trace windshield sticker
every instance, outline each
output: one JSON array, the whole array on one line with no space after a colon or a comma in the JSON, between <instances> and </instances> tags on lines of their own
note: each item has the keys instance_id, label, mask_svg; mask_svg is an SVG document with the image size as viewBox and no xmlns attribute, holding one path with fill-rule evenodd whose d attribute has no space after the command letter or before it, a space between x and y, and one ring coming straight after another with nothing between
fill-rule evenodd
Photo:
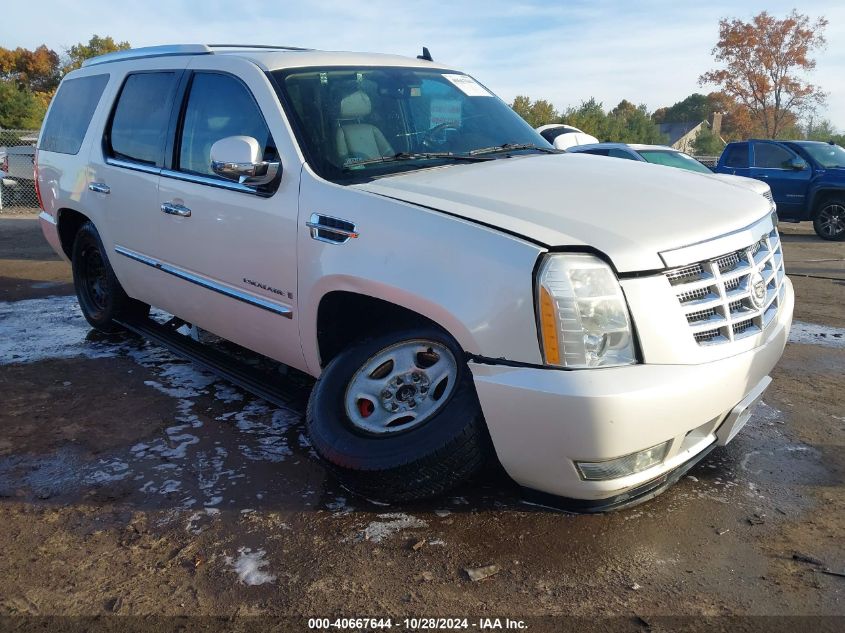
<instances>
[{"instance_id":1,"label":"windshield sticker","mask_svg":"<svg viewBox=\"0 0 845 633\"><path fill-rule=\"evenodd\" d=\"M479 84L470 76L457 74L443 74L443 77L449 81L468 96L484 96L488 97L493 96L486 89Z\"/></svg>"},{"instance_id":2,"label":"windshield sticker","mask_svg":"<svg viewBox=\"0 0 845 633\"><path fill-rule=\"evenodd\" d=\"M458 99L432 99L430 107L430 128L451 124L455 127L459 127L462 119L462 101Z\"/></svg>"}]
</instances>

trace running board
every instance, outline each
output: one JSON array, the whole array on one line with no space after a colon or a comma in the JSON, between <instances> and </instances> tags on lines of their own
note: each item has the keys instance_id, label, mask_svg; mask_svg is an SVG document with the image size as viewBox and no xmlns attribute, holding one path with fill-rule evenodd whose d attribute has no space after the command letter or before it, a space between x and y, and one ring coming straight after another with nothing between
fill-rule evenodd
<instances>
[{"instance_id":1,"label":"running board","mask_svg":"<svg viewBox=\"0 0 845 633\"><path fill-rule=\"evenodd\" d=\"M146 319L118 321L127 330L167 349L173 353L190 361L204 369L264 400L281 407L290 408L304 408L310 389L276 372L266 371L252 366L226 353L194 340L176 331L179 326L172 323L163 324L146 317Z\"/></svg>"}]
</instances>

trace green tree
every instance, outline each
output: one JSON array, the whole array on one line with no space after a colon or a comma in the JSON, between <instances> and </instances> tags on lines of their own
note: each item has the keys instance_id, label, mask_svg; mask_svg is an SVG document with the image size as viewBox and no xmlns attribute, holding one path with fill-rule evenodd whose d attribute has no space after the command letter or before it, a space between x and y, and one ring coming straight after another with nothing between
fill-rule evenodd
<instances>
[{"instance_id":1,"label":"green tree","mask_svg":"<svg viewBox=\"0 0 845 633\"><path fill-rule=\"evenodd\" d=\"M697 135L692 144L693 153L698 156L716 156L720 155L724 147L724 143L710 128L705 126Z\"/></svg>"},{"instance_id":2,"label":"green tree","mask_svg":"<svg viewBox=\"0 0 845 633\"><path fill-rule=\"evenodd\" d=\"M699 93L695 93L690 95L681 101L677 102L670 107L657 110L652 117L656 123L698 122L704 120L708 120L714 110L714 105L708 96Z\"/></svg>"},{"instance_id":3,"label":"green tree","mask_svg":"<svg viewBox=\"0 0 845 633\"><path fill-rule=\"evenodd\" d=\"M532 102L529 97L520 95L514 98L511 108L516 112L533 127L538 127L546 124L558 122L560 115L549 101L545 100L537 100Z\"/></svg>"},{"instance_id":4,"label":"green tree","mask_svg":"<svg viewBox=\"0 0 845 633\"><path fill-rule=\"evenodd\" d=\"M12 128L33 129L39 127L45 113L45 109L30 90L19 88L13 81L5 80L0 80L0 128Z\"/></svg>"},{"instance_id":5,"label":"green tree","mask_svg":"<svg viewBox=\"0 0 845 633\"><path fill-rule=\"evenodd\" d=\"M87 43L79 43L70 47L66 51L66 58L62 70L65 74L73 70L80 68L83 62L90 58L116 51L129 49L131 47L128 41L119 42L115 42L111 36L101 37L94 33Z\"/></svg>"}]
</instances>

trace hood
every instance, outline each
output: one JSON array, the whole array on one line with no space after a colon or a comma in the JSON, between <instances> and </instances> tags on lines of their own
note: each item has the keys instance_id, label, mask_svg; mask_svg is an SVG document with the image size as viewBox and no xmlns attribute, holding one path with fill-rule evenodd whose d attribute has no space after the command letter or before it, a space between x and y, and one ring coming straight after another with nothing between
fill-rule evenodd
<instances>
[{"instance_id":1,"label":"hood","mask_svg":"<svg viewBox=\"0 0 845 633\"><path fill-rule=\"evenodd\" d=\"M699 174L637 161L578 154L542 154L506 158L480 163L463 163L393 175L353 186L371 193L431 208L514 233L547 246L590 246L606 254L621 273L665 268L659 253L707 240L747 227L770 211L769 201L747 189Z\"/></svg>"},{"instance_id":2,"label":"hood","mask_svg":"<svg viewBox=\"0 0 845 633\"><path fill-rule=\"evenodd\" d=\"M714 173L712 177L721 181L751 190L760 195L764 195L770 190L770 186L766 183L760 180L752 178L727 174Z\"/></svg>"}]
</instances>

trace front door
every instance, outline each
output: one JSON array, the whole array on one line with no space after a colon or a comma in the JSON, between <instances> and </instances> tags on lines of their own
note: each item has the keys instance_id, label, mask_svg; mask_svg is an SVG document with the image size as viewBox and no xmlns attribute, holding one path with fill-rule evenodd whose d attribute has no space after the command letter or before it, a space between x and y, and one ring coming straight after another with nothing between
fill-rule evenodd
<instances>
[{"instance_id":1,"label":"front door","mask_svg":"<svg viewBox=\"0 0 845 633\"><path fill-rule=\"evenodd\" d=\"M298 368L304 368L296 312L296 229L300 164L293 160L283 160L282 176L268 186L250 187L220 177L211 170L210 149L216 141L232 136L248 136L256 139L263 150L265 160L281 160L273 133L256 99L257 91L267 100L267 82L254 66L257 77L239 68L230 73L203 68L203 59L189 77L170 167L163 169L159 187L158 233L160 258L168 273L165 309L224 338Z\"/></svg>"},{"instance_id":2,"label":"front door","mask_svg":"<svg viewBox=\"0 0 845 633\"><path fill-rule=\"evenodd\" d=\"M783 218L801 218L805 207L807 191L812 174L812 170L808 164L795 153L779 144L763 142L754 142L753 147L753 161L751 171L751 177L759 179L769 184L778 209L779 216ZM797 159L807 166L803 169L794 169L791 164Z\"/></svg>"}]
</instances>

